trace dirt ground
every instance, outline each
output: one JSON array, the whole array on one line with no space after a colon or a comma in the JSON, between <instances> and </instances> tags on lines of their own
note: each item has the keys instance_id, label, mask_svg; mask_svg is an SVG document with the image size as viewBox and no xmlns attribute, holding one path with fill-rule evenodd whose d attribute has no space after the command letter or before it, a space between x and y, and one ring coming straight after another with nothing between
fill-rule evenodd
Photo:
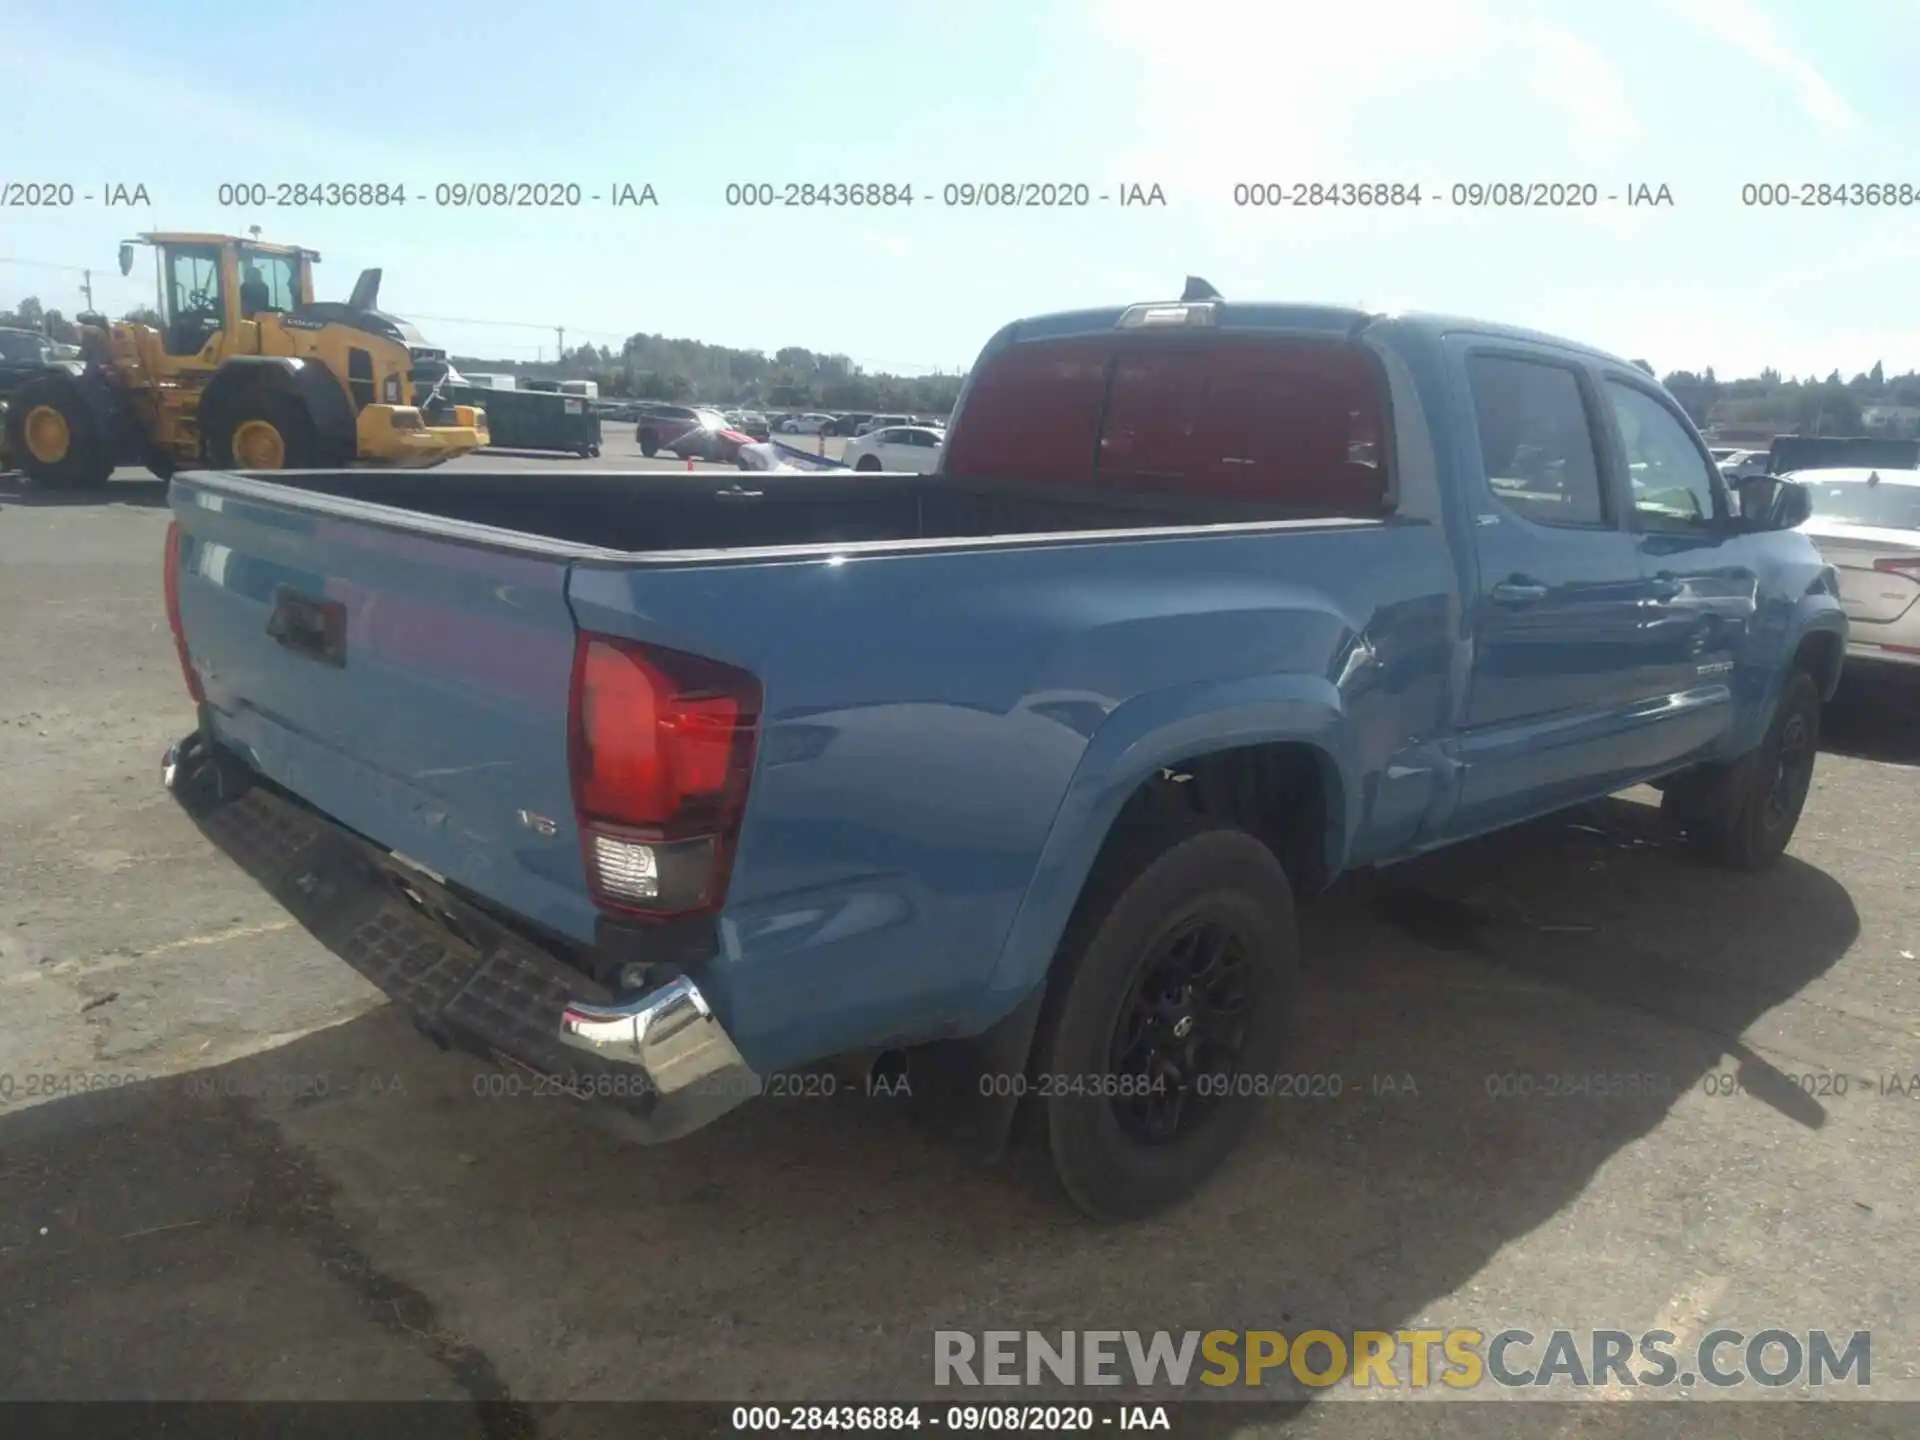
<instances>
[{"instance_id":1,"label":"dirt ground","mask_svg":"<svg viewBox=\"0 0 1920 1440\"><path fill-rule=\"evenodd\" d=\"M1338 1098L1273 1103L1229 1171L1184 1210L1144 1226L1094 1229L1008 1168L973 1168L880 1098L761 1100L671 1148L625 1148L558 1099L486 1097L484 1066L436 1051L206 843L159 787L160 752L192 723L160 602L163 487L131 478L82 503L38 502L0 477L0 1397L441 1398L472 1408L475 1435L571 1433L548 1402L603 1399L954 1399L932 1385L935 1329L1571 1328L1873 1331L1873 1396L1920 1401L1920 1094L1886 1082L1920 1074L1920 686L1849 684L1827 718L1828 744L1791 858L1760 880L1706 870L1669 841L1642 793L1338 887L1303 913L1308 971L1293 1068L1347 1077ZM1920 1408L1856 1403L1743 1406L1735 1428L1644 1395L1631 1403L1530 1407L1324 1402L1255 1423L1249 1433L1386 1435L1477 1434L1623 1434L1627 1412L1669 1434L1920 1434ZM1624 1073L1664 1077L1638 1096L1498 1097L1489 1076Z\"/></svg>"}]
</instances>

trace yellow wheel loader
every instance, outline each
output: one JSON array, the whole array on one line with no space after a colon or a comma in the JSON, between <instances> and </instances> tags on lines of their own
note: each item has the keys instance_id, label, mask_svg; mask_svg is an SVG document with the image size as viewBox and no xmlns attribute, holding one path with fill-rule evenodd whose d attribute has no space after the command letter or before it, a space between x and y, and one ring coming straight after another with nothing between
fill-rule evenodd
<instances>
[{"instance_id":1,"label":"yellow wheel loader","mask_svg":"<svg viewBox=\"0 0 1920 1440\"><path fill-rule=\"evenodd\" d=\"M445 352L430 346L406 321L377 310L380 270L367 270L346 303L314 301L312 270L320 255L304 248L209 234L151 232L120 246L120 271L131 274L136 243L154 247L158 263L160 325L109 321L97 314L80 315L83 362L54 362L18 386L6 406L4 454L38 486L79 488L103 485L116 465L144 464L161 477L192 467L247 469L334 468L356 463L410 467L438 464L488 443L484 412L441 398L451 372Z\"/></svg>"}]
</instances>

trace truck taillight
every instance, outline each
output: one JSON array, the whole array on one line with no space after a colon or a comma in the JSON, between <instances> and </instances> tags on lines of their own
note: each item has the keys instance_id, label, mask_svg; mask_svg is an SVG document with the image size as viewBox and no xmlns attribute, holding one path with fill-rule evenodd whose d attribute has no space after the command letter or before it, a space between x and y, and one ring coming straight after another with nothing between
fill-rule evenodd
<instances>
[{"instance_id":1,"label":"truck taillight","mask_svg":"<svg viewBox=\"0 0 1920 1440\"><path fill-rule=\"evenodd\" d=\"M178 658L189 695L196 704L204 703L206 697L200 680L193 666L184 633L180 607L179 580L181 549L181 534L178 520L169 523L165 541L163 585L166 612Z\"/></svg>"},{"instance_id":2,"label":"truck taillight","mask_svg":"<svg viewBox=\"0 0 1920 1440\"><path fill-rule=\"evenodd\" d=\"M714 661L614 637L582 634L577 641L571 697L569 758L586 875L595 900L602 909L653 917L715 911L724 899L754 759L761 702L760 683L746 672Z\"/></svg>"}]
</instances>

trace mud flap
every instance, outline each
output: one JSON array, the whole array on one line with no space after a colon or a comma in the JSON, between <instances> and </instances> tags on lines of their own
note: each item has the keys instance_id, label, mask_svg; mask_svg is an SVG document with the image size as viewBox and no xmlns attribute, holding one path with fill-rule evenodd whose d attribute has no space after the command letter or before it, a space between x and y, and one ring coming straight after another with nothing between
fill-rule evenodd
<instances>
[{"instance_id":1,"label":"mud flap","mask_svg":"<svg viewBox=\"0 0 1920 1440\"><path fill-rule=\"evenodd\" d=\"M907 1051L905 1075L916 1117L958 1148L969 1160L991 1164L1004 1154L1013 1131L1046 988L1040 984L1012 1012L980 1035L963 1039L935 1041Z\"/></svg>"}]
</instances>

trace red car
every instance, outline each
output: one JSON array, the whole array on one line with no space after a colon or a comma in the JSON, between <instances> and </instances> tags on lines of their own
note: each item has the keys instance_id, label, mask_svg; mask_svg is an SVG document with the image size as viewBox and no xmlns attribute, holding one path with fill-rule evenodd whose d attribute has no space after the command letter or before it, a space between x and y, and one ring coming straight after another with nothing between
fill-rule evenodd
<instances>
[{"instance_id":1,"label":"red car","mask_svg":"<svg viewBox=\"0 0 1920 1440\"><path fill-rule=\"evenodd\" d=\"M720 413L709 409L650 402L640 406L636 438L644 455L651 457L663 452L677 457L736 464L741 446L753 443L751 437L731 428Z\"/></svg>"}]
</instances>

